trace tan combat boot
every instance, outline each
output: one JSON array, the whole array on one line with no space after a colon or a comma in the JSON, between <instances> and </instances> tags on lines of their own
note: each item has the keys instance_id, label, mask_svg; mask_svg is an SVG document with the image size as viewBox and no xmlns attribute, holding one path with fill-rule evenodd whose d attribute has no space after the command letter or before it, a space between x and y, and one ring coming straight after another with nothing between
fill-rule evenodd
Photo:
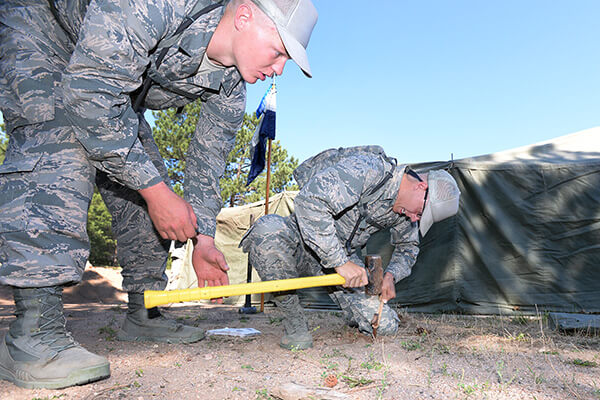
<instances>
[{"instance_id":1,"label":"tan combat boot","mask_svg":"<svg viewBox=\"0 0 600 400\"><path fill-rule=\"evenodd\" d=\"M9 331L0 342L0 378L11 382L20 387L56 389L93 382L110 376L109 363L107 359L87 351L75 341L65 327L66 321L63 312L62 287L26 288L13 288L16 310L15 315L17 319L10 324Z\"/></svg>"},{"instance_id":2,"label":"tan combat boot","mask_svg":"<svg viewBox=\"0 0 600 400\"><path fill-rule=\"evenodd\" d=\"M312 336L308 328L308 323L298 297L295 293L290 295L282 295L274 297L275 303L283 314L284 335L280 342L280 347L292 350L301 350L313 347L313 341Z\"/></svg>"},{"instance_id":3,"label":"tan combat boot","mask_svg":"<svg viewBox=\"0 0 600 400\"><path fill-rule=\"evenodd\" d=\"M149 309L144 308L144 299L142 293L137 293L129 292L128 309L127 315L121 328L117 334L118 339L124 341L145 341L175 343L191 343L204 339L204 330L200 328L184 325L173 320L165 318L156 307Z\"/></svg>"}]
</instances>

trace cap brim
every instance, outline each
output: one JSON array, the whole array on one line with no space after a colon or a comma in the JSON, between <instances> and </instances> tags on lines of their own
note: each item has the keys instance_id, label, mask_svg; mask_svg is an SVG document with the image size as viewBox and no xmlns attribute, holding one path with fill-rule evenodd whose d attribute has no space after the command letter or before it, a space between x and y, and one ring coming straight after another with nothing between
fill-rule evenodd
<instances>
[{"instance_id":1,"label":"cap brim","mask_svg":"<svg viewBox=\"0 0 600 400\"><path fill-rule=\"evenodd\" d=\"M433 224L433 215L431 206L429 201L427 201L425 208L419 222L419 229L421 233L422 236L424 237Z\"/></svg>"},{"instance_id":2,"label":"cap brim","mask_svg":"<svg viewBox=\"0 0 600 400\"><path fill-rule=\"evenodd\" d=\"M284 45L290 57L301 69L307 77L312 78L312 74L310 68L306 51L302 44L295 39L286 29L280 26L277 26L277 29Z\"/></svg>"}]
</instances>

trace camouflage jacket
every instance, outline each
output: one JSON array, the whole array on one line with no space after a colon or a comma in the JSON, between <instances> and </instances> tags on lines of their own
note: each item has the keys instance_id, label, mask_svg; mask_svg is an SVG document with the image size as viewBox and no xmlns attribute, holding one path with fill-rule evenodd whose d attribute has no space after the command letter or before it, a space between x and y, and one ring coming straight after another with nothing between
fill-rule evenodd
<instances>
[{"instance_id":1,"label":"camouflage jacket","mask_svg":"<svg viewBox=\"0 0 600 400\"><path fill-rule=\"evenodd\" d=\"M173 43L174 32L198 1L210 6L215 0L54 0L59 21L54 18L46 1L26 0L5 0L0 3L0 22L12 29L23 30L33 37L32 42L23 44L34 55L20 59L13 68L1 65L11 62L10 57L0 58L0 102L9 129L21 125L52 120L54 115L55 94L61 92L62 101L79 140L95 167L108 173L111 179L133 189L148 187L160 182L160 176L141 147L137 137L138 119L131 105L131 95L141 86L143 75L152 76L153 84L148 93L144 106L153 110L181 106L199 98L203 101L202 111L188 150L186 166L186 198L191 204L198 218L200 233L213 236L216 228L215 218L221 207L219 180L224 171L227 156L235 141L235 135L243 120L246 92L241 76L235 67L200 75L196 74L212 35L224 12L222 5L201 16ZM43 24L61 24L63 35L49 37ZM161 49L172 45L159 68L155 69L155 61ZM46 57L36 56L41 50ZM3 74L5 70L17 72Z\"/></svg>"},{"instance_id":2,"label":"camouflage jacket","mask_svg":"<svg viewBox=\"0 0 600 400\"><path fill-rule=\"evenodd\" d=\"M360 197L375 187L383 178L386 171L393 167L380 156L361 154L345 158L335 165L320 172L311 178L294 200L295 216L303 240L309 248L313 250L319 258L323 267L332 268L339 266L350 260L360 265L364 265L353 250L351 257L346 254L345 245L360 217L358 206ZM375 198L366 203L368 217L355 234L351 243L352 250L364 247L370 236L380 230L390 228L391 240L394 250L390 263L387 268L397 282L409 275L419 252L419 244L418 227L413 225L405 216L397 214L392 210L399 188L405 166L394 167L393 175L379 191Z\"/></svg>"}]
</instances>

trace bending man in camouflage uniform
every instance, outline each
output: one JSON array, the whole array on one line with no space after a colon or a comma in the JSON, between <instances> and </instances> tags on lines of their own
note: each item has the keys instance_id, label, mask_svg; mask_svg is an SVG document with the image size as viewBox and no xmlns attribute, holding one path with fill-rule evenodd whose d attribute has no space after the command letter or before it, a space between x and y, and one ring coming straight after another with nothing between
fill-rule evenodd
<instances>
[{"instance_id":1,"label":"bending man in camouflage uniform","mask_svg":"<svg viewBox=\"0 0 600 400\"><path fill-rule=\"evenodd\" d=\"M242 240L241 245L248 254L250 263L258 272L262 280L287 279L336 272L346 278L345 289L337 288L329 295L344 311L349 324L368 334L372 333L371 321L380 304L377 296L365 296L364 290L354 289L368 283L363 261L356 255L356 249L365 246L370 236L379 230L391 228L391 242L395 249L384 275L382 298L386 301L395 297L395 283L408 276L419 252L419 220L421 234L425 235L433 223L455 214L458 209L459 191L455 181L446 171L439 170L420 175L403 165L397 166L383 155L363 153L344 157L337 163L317 173L302 188L294 201L295 212L287 217L272 215L263 216L257 221ZM283 311L285 333L279 344L285 348L307 348L312 346L312 337L297 295L289 293L275 296L275 303ZM385 304L380 321L378 334L394 334L398 329L398 316L392 309ZM377 188L387 173L392 175L381 187ZM365 207L362 222L359 206Z\"/></svg>"},{"instance_id":2,"label":"bending man in camouflage uniform","mask_svg":"<svg viewBox=\"0 0 600 400\"><path fill-rule=\"evenodd\" d=\"M119 262L123 269L123 288L129 292L128 312L119 334L119 339L190 342L202 339L204 331L163 318L156 309L147 310L142 306L144 289L164 289L168 239L195 239L194 265L200 284L227 284L227 267L223 255L214 247L215 219L221 205L219 180L243 119L246 92L245 83L282 73L286 61L291 58L310 76L305 49L318 15L310 0L236 0L219 2L212 0L5 0L0 3L0 106L10 138L5 161L0 170L0 284L13 286L17 317L0 343L0 377L23 387L57 388L94 381L110 375L108 360L85 350L66 332L62 301L62 287L79 282L90 250L85 223L95 181L113 217L113 228L118 241ZM143 115L143 108L160 109L182 106L199 98L203 103L200 118L188 150L184 201L171 191L166 171ZM141 108L134 112L132 105L137 99ZM148 82L146 94L139 87Z\"/></svg>"}]
</instances>

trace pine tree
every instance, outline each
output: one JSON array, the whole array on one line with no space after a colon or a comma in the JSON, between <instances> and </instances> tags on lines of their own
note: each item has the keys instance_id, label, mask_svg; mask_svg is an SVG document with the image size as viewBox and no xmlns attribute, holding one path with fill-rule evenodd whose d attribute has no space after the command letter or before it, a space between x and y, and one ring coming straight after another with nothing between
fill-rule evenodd
<instances>
[{"instance_id":1,"label":"pine tree","mask_svg":"<svg viewBox=\"0 0 600 400\"><path fill-rule=\"evenodd\" d=\"M182 194L185 165L184 156L188 147L198 119L201 105L199 101L186 105L180 114L176 114L174 109L155 112L153 114L156 119L153 134L159 149L165 161L174 189L178 194ZM250 186L246 187L247 176L250 168L250 142L258 121L254 114L245 114L243 124L237 134L234 147L228 157L224 175L220 182L224 206L235 206L259 200L265 198L266 176L266 170L254 180ZM281 147L279 141L273 141L272 146L270 194L280 193L285 190L293 190L298 187L293 183L292 173L299 161L293 157L289 157L287 151Z\"/></svg>"}]
</instances>

